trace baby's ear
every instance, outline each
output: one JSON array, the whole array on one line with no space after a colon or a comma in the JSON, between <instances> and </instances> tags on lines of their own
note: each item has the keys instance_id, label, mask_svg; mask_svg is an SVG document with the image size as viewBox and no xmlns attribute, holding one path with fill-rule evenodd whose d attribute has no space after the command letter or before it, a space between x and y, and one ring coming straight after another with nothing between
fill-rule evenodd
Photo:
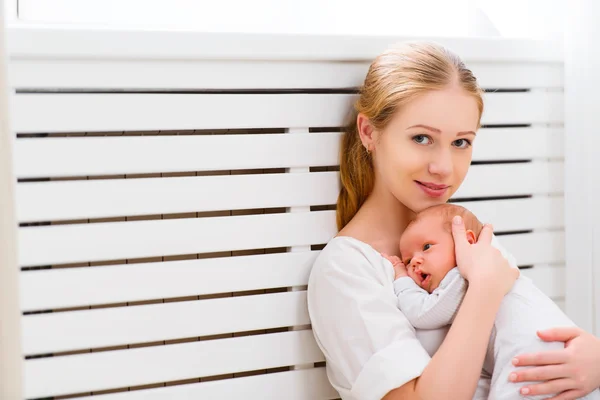
<instances>
[{"instance_id":1,"label":"baby's ear","mask_svg":"<svg viewBox=\"0 0 600 400\"><path fill-rule=\"evenodd\" d=\"M467 240L470 244L474 244L476 241L475 235L473 231L471 230L467 230L466 233Z\"/></svg>"}]
</instances>

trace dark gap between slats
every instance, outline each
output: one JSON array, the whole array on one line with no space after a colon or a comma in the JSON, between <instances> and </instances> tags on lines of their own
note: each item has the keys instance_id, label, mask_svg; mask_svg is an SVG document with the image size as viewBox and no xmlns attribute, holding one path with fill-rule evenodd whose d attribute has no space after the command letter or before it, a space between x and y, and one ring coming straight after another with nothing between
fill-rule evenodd
<instances>
[{"instance_id":1,"label":"dark gap between slats","mask_svg":"<svg viewBox=\"0 0 600 400\"><path fill-rule=\"evenodd\" d=\"M153 342L146 342L115 346L94 348L52 353L53 354L40 354L26 355L25 360L45 358L64 357L75 355L104 352L127 350L131 348L144 348L151 347L166 346L203 341L208 341L226 339L230 339L233 337L255 336L289 332L289 328L299 328L291 326L280 327L256 330L251 331L231 332L205 336L182 338ZM301 326L297 331L313 329L309 326Z\"/></svg>"},{"instance_id":2,"label":"dark gap between slats","mask_svg":"<svg viewBox=\"0 0 600 400\"><path fill-rule=\"evenodd\" d=\"M199 136L222 135L245 135L268 134L286 134L287 128L248 128L246 129L238 128L236 129L196 129L145 131L111 131L85 132L48 132L26 133L17 133L17 139L38 138L56 138L75 137L79 138L102 137L130 137L163 136Z\"/></svg>"},{"instance_id":3,"label":"dark gap between slats","mask_svg":"<svg viewBox=\"0 0 600 400\"><path fill-rule=\"evenodd\" d=\"M486 88L484 89L485 93L520 93L529 92L532 90L528 88Z\"/></svg>"},{"instance_id":4,"label":"dark gap between slats","mask_svg":"<svg viewBox=\"0 0 600 400\"><path fill-rule=\"evenodd\" d=\"M472 160L471 165L488 165L507 164L519 164L530 163L533 161L530 159L520 159L518 160L493 160L477 161L473 161Z\"/></svg>"},{"instance_id":5,"label":"dark gap between slats","mask_svg":"<svg viewBox=\"0 0 600 400\"><path fill-rule=\"evenodd\" d=\"M534 265L525 265L521 266L518 266L519 269L523 270L527 269L531 269L534 268Z\"/></svg>"},{"instance_id":6,"label":"dark gap between slats","mask_svg":"<svg viewBox=\"0 0 600 400\"><path fill-rule=\"evenodd\" d=\"M533 126L530 124L484 124L480 126L482 127L481 128L491 129L498 128L525 128Z\"/></svg>"},{"instance_id":7,"label":"dark gap between slats","mask_svg":"<svg viewBox=\"0 0 600 400\"><path fill-rule=\"evenodd\" d=\"M232 170L237 175L281 174L286 173L285 168L269 168L265 169L224 170L198 171L157 172L135 174L131 177L125 178L125 174L99 175L63 176L49 178L47 177L22 178L18 179L18 183L36 182L43 181L66 181L89 180L91 179L96 180L133 179L168 178L192 177L229 175Z\"/></svg>"},{"instance_id":8,"label":"dark gap between slats","mask_svg":"<svg viewBox=\"0 0 600 400\"><path fill-rule=\"evenodd\" d=\"M349 88L291 88L269 89L180 89L147 89L125 88L105 88L99 89L95 88L61 89L33 88L16 90L16 94L124 94L206 94L236 94L243 95L264 94L268 95L287 94L354 94L358 93L358 88L351 87Z\"/></svg>"},{"instance_id":9,"label":"dark gap between slats","mask_svg":"<svg viewBox=\"0 0 600 400\"><path fill-rule=\"evenodd\" d=\"M23 228L41 226L73 225L117 222L142 221L157 220L157 217L162 215L164 219L189 219L204 218L223 217L222 213L232 210L217 210L201 212L192 210L181 213L140 215L130 216L117 216L94 218L87 219L69 220L41 221L20 223L19 227ZM236 209L233 216L275 214L282 214L286 213L286 207L273 207L275 208L247 209ZM190 214L196 214L193 218ZM122 220L126 218L128 220Z\"/></svg>"},{"instance_id":10,"label":"dark gap between slats","mask_svg":"<svg viewBox=\"0 0 600 400\"><path fill-rule=\"evenodd\" d=\"M262 252L262 254L287 253L287 247L251 249L236 251L227 251L203 253L195 253L163 256L159 256L148 258L147 257L112 260L93 261L72 263L59 264L39 266L31 266L21 267L21 271L31 271L52 269L90 267L96 267L113 266L116 264L127 264L166 262L184 260L232 257L239 257L249 255L244 253L251 253ZM91 263L93 265L87 265Z\"/></svg>"},{"instance_id":11,"label":"dark gap between slats","mask_svg":"<svg viewBox=\"0 0 600 400\"><path fill-rule=\"evenodd\" d=\"M473 198L468 197L454 198L449 200L448 203L474 202L477 201L487 201L504 200L523 199L532 198L532 195L515 195L511 196L499 196L477 197L471 197Z\"/></svg>"},{"instance_id":12,"label":"dark gap between slats","mask_svg":"<svg viewBox=\"0 0 600 400\"><path fill-rule=\"evenodd\" d=\"M161 88L149 89L127 88L100 88L57 89L39 88L17 89L16 94L239 94L243 95L254 94L359 94L360 87L349 87L347 88L294 88L260 89L256 88L246 89L202 89L198 88L183 89L179 88L175 89ZM484 88L485 93L517 93L528 92L532 89L526 88Z\"/></svg>"},{"instance_id":13,"label":"dark gap between slats","mask_svg":"<svg viewBox=\"0 0 600 400\"><path fill-rule=\"evenodd\" d=\"M511 235L518 234L524 234L531 233L534 231L532 230L516 230L514 231L508 231L494 232L494 235L499 236Z\"/></svg>"},{"instance_id":14,"label":"dark gap between slats","mask_svg":"<svg viewBox=\"0 0 600 400\"><path fill-rule=\"evenodd\" d=\"M291 371L294 366L286 366L257 370L246 371L238 373L201 377L189 379L163 382L158 383L111 389L101 391L77 393L52 397L38 398L31 398L26 400L64 400L76 397L90 397L96 395L142 390L149 390L163 387L187 385L196 384L204 382L223 380L234 379L244 377L263 375L286 372ZM315 368L323 368L325 364L315 363Z\"/></svg>"},{"instance_id":15,"label":"dark gap between slats","mask_svg":"<svg viewBox=\"0 0 600 400\"><path fill-rule=\"evenodd\" d=\"M131 307L158 304L197 301L218 299L234 297L241 297L257 295L284 293L288 291L289 287L280 287L278 288L264 288L260 289L243 291L231 292L214 293L202 295L197 295L191 294L186 296L171 298L149 299L144 300L115 303L96 304L92 306L88 305L84 305L76 307L58 308L50 310L39 310L22 312L23 316L50 313L74 312L79 311L89 311L91 306L92 309L115 308ZM302 286L302 290L306 290L306 286ZM257 294L257 290L261 290L261 294Z\"/></svg>"}]
</instances>

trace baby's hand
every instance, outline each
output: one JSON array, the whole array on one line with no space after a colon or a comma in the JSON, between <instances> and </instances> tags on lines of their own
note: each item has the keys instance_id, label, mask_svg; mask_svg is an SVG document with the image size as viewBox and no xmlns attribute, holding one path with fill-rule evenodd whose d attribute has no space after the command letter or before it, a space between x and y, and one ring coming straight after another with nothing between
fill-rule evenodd
<instances>
[{"instance_id":1,"label":"baby's hand","mask_svg":"<svg viewBox=\"0 0 600 400\"><path fill-rule=\"evenodd\" d=\"M382 253L382 256L388 260L393 266L395 273L395 279L399 279L401 277L407 277L408 275L407 269L398 256L389 256L385 254Z\"/></svg>"}]
</instances>

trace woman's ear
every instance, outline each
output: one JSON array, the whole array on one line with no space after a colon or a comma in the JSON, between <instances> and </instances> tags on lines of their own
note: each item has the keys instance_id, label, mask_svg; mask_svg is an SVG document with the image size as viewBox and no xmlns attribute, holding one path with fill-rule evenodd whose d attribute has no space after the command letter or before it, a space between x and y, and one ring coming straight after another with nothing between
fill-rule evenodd
<instances>
[{"instance_id":1,"label":"woman's ear","mask_svg":"<svg viewBox=\"0 0 600 400\"><path fill-rule=\"evenodd\" d=\"M368 117L361 113L357 117L357 128L360 139L367 152L373 151L375 144L377 133Z\"/></svg>"},{"instance_id":2,"label":"woman's ear","mask_svg":"<svg viewBox=\"0 0 600 400\"><path fill-rule=\"evenodd\" d=\"M476 242L476 238L474 232L471 230L467 230L466 232L467 240L470 244L474 244Z\"/></svg>"}]
</instances>

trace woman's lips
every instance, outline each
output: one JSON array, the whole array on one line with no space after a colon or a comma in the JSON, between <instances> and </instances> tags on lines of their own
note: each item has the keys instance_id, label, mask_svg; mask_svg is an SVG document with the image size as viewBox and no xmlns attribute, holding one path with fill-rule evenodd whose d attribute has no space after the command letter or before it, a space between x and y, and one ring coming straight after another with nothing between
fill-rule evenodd
<instances>
[{"instance_id":1,"label":"woman's lips","mask_svg":"<svg viewBox=\"0 0 600 400\"><path fill-rule=\"evenodd\" d=\"M414 181L421 189L424 193L430 197L434 197L435 198L443 196L446 192L449 186L445 185L441 185L427 182Z\"/></svg>"}]
</instances>

